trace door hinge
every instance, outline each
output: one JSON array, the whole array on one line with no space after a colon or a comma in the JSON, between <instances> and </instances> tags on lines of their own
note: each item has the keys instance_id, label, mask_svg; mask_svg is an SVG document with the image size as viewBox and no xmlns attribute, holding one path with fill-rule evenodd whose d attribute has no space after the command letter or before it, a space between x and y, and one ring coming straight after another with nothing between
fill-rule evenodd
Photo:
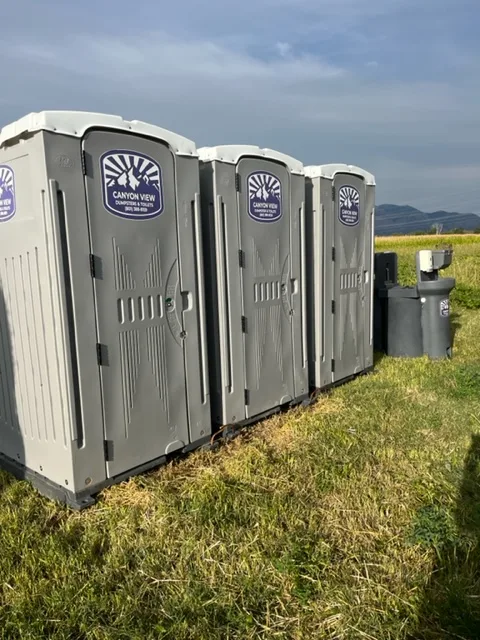
<instances>
[{"instance_id":1,"label":"door hinge","mask_svg":"<svg viewBox=\"0 0 480 640\"><path fill-rule=\"evenodd\" d=\"M335 361L333 358L331 361L331 370L333 374L335 371Z\"/></svg>"},{"instance_id":2,"label":"door hinge","mask_svg":"<svg viewBox=\"0 0 480 640\"><path fill-rule=\"evenodd\" d=\"M96 343L96 347L97 361L98 365L101 366L104 364L104 347L105 346L100 343Z\"/></svg>"},{"instance_id":3,"label":"door hinge","mask_svg":"<svg viewBox=\"0 0 480 640\"><path fill-rule=\"evenodd\" d=\"M86 155L84 150L82 150L81 153L81 161L82 175L85 176L87 175L86 166Z\"/></svg>"},{"instance_id":4,"label":"door hinge","mask_svg":"<svg viewBox=\"0 0 480 640\"><path fill-rule=\"evenodd\" d=\"M335 309L336 307L335 300L332 300L331 304L331 308L332 314L335 314Z\"/></svg>"},{"instance_id":5,"label":"door hinge","mask_svg":"<svg viewBox=\"0 0 480 640\"><path fill-rule=\"evenodd\" d=\"M332 200L335 201L336 197L336 187L334 186L332 186Z\"/></svg>"},{"instance_id":6,"label":"door hinge","mask_svg":"<svg viewBox=\"0 0 480 640\"><path fill-rule=\"evenodd\" d=\"M95 278L96 276L95 261L96 263L95 257L93 254L89 254L90 276L91 275L92 278Z\"/></svg>"},{"instance_id":7,"label":"door hinge","mask_svg":"<svg viewBox=\"0 0 480 640\"><path fill-rule=\"evenodd\" d=\"M114 444L112 440L104 440L104 451L105 461L109 462L114 460Z\"/></svg>"},{"instance_id":8,"label":"door hinge","mask_svg":"<svg viewBox=\"0 0 480 640\"><path fill-rule=\"evenodd\" d=\"M240 268L245 268L245 253L244 251L240 249L238 253L239 257L239 264Z\"/></svg>"},{"instance_id":9,"label":"door hinge","mask_svg":"<svg viewBox=\"0 0 480 640\"><path fill-rule=\"evenodd\" d=\"M332 261L335 261L336 257L336 251L335 247L332 247Z\"/></svg>"},{"instance_id":10,"label":"door hinge","mask_svg":"<svg viewBox=\"0 0 480 640\"><path fill-rule=\"evenodd\" d=\"M235 188L237 192L240 192L240 188L241 182L240 174L237 173L235 176Z\"/></svg>"},{"instance_id":11,"label":"door hinge","mask_svg":"<svg viewBox=\"0 0 480 640\"><path fill-rule=\"evenodd\" d=\"M243 333L247 333L247 318L244 316L242 316L241 321L242 331Z\"/></svg>"},{"instance_id":12,"label":"door hinge","mask_svg":"<svg viewBox=\"0 0 480 640\"><path fill-rule=\"evenodd\" d=\"M247 389L244 390L244 396L245 404L247 407L250 403L250 391Z\"/></svg>"}]
</instances>

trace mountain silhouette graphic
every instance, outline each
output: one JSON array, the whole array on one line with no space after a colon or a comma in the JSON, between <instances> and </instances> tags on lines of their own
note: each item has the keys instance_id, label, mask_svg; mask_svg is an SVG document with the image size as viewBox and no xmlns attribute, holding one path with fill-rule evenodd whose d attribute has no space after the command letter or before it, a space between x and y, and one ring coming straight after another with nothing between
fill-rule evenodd
<instances>
[{"instance_id":1,"label":"mountain silhouette graphic","mask_svg":"<svg viewBox=\"0 0 480 640\"><path fill-rule=\"evenodd\" d=\"M256 198L261 199L267 201L272 195L272 193L267 189L265 185L262 185L257 191L255 194Z\"/></svg>"},{"instance_id":2,"label":"mountain silhouette graphic","mask_svg":"<svg viewBox=\"0 0 480 640\"><path fill-rule=\"evenodd\" d=\"M129 171L124 171L117 179L117 184L123 187L129 187L135 192L140 185L142 180L148 183L148 180L147 180L139 174L135 175L134 167L130 167Z\"/></svg>"},{"instance_id":3,"label":"mountain silhouette graphic","mask_svg":"<svg viewBox=\"0 0 480 640\"><path fill-rule=\"evenodd\" d=\"M0 184L0 199L4 197L5 196L13 196L12 191L9 187L2 184Z\"/></svg>"}]
</instances>

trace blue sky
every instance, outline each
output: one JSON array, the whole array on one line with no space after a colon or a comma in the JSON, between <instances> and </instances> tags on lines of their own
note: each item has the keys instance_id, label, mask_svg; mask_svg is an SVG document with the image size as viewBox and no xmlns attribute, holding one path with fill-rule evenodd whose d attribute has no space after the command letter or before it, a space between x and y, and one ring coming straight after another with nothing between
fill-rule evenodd
<instances>
[{"instance_id":1,"label":"blue sky","mask_svg":"<svg viewBox=\"0 0 480 640\"><path fill-rule=\"evenodd\" d=\"M274 148L297 157L307 164L345 162L359 165L377 174L378 202L410 204L426 210L443 209L480 212L480 0L314 0L206 0L202 2L162 0L84 0L80 3L63 0L19 0L2 4L3 91L0 100L0 121L5 124L31 111L46 109L73 109L109 112L154 123L192 138L198 146L231 143L249 143Z\"/></svg>"}]
</instances>

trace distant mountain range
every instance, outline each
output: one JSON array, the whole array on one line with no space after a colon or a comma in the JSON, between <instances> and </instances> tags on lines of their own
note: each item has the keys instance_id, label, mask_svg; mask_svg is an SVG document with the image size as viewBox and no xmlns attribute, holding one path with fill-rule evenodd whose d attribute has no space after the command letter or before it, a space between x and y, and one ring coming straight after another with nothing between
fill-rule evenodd
<instances>
[{"instance_id":1,"label":"distant mountain range","mask_svg":"<svg viewBox=\"0 0 480 640\"><path fill-rule=\"evenodd\" d=\"M401 206L390 204L384 204L376 207L375 212L375 235L386 236L396 234L408 234L420 231L427 231L431 230L432 226L438 224L443 225L443 231L450 231L454 229L463 229L467 231L472 231L480 228L480 215L472 214L465 214L442 211L438 211L430 213L426 213L410 206Z\"/></svg>"}]
</instances>

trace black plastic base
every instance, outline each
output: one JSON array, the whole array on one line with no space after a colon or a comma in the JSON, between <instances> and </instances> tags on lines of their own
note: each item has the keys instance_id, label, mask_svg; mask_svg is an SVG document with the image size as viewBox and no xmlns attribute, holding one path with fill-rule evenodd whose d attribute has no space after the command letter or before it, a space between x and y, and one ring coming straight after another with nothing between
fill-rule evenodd
<instances>
[{"instance_id":1,"label":"black plastic base","mask_svg":"<svg viewBox=\"0 0 480 640\"><path fill-rule=\"evenodd\" d=\"M365 369L360 372L347 377L333 383L332 388L336 388L337 387L342 386L347 383L360 377L368 375L374 371L374 367L373 365Z\"/></svg>"},{"instance_id":2,"label":"black plastic base","mask_svg":"<svg viewBox=\"0 0 480 640\"><path fill-rule=\"evenodd\" d=\"M311 402L314 402L316 398L330 391L356 379L360 377L368 375L374 372L374 364L358 373L349 376L341 379L323 387L319 388L312 387L311 392Z\"/></svg>"},{"instance_id":3,"label":"black plastic base","mask_svg":"<svg viewBox=\"0 0 480 640\"><path fill-rule=\"evenodd\" d=\"M274 415L285 412L296 406L308 407L312 401L310 394L305 394L285 404L274 407L269 410L239 422L222 426L217 424L217 430L212 438L212 445L219 445L221 441L229 441L241 434L246 428L259 423Z\"/></svg>"},{"instance_id":4,"label":"black plastic base","mask_svg":"<svg viewBox=\"0 0 480 640\"><path fill-rule=\"evenodd\" d=\"M77 494L54 482L40 474L0 453L0 467L10 473L19 480L27 480L43 495L49 498L68 505L77 511L85 508L94 504L96 500L91 490L84 495ZM102 486L98 486L93 489L97 492L101 491Z\"/></svg>"},{"instance_id":5,"label":"black plastic base","mask_svg":"<svg viewBox=\"0 0 480 640\"><path fill-rule=\"evenodd\" d=\"M27 480L44 496L67 505L75 510L82 510L96 503L98 495L103 489L125 481L132 477L162 466L170 460L199 448L210 442L211 437L207 436L168 456L162 456L127 471L114 477L110 478L81 492L77 493L70 491L66 488L53 482L44 476L7 457L0 453L0 467L10 473L19 480Z\"/></svg>"},{"instance_id":6,"label":"black plastic base","mask_svg":"<svg viewBox=\"0 0 480 640\"><path fill-rule=\"evenodd\" d=\"M42 495L67 505L76 510L82 510L95 504L99 493L107 487L123 482L136 475L141 474L161 466L173 459L179 458L197 449L214 450L219 447L221 442L228 442L240 434L245 428L258 423L276 414L286 411L295 406L309 407L319 395L362 375L366 375L372 371L374 367L370 368L360 373L341 380L321 389L313 389L312 393L303 395L290 402L235 424L219 427L215 433L199 440L168 456L162 456L142 465L138 466L78 493L73 492L64 487L53 482L44 476L24 466L0 453L0 467L21 480L28 480Z\"/></svg>"}]
</instances>

